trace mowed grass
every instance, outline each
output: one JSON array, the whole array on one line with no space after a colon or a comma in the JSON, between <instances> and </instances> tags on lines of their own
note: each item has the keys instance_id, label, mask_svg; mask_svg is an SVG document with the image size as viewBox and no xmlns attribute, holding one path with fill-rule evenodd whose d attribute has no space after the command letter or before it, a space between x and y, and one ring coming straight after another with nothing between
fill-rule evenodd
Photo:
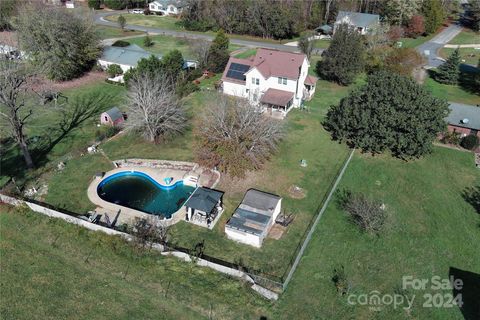
<instances>
[{"instance_id":1,"label":"mowed grass","mask_svg":"<svg viewBox=\"0 0 480 320\"><path fill-rule=\"evenodd\" d=\"M180 19L170 16L147 15L139 14L131 14L127 13L125 14L121 14L126 20L126 24L137 25L166 29L171 30L184 30L184 28L177 23ZM114 22L117 22L120 15L118 14L105 17L106 20Z\"/></svg>"},{"instance_id":2,"label":"mowed grass","mask_svg":"<svg viewBox=\"0 0 480 320\"><path fill-rule=\"evenodd\" d=\"M424 84L425 88L431 92L436 97L445 99L449 101L475 105L480 103L480 95L473 93L465 91L461 86L457 85L447 85L439 83L430 77L427 77Z\"/></svg>"},{"instance_id":3,"label":"mowed grass","mask_svg":"<svg viewBox=\"0 0 480 320\"><path fill-rule=\"evenodd\" d=\"M463 63L472 65L477 66L480 58L480 49L471 48L459 48L460 60ZM444 58L446 59L457 49L451 48L443 48L439 50L439 55ZM480 44L479 47L480 48Z\"/></svg>"},{"instance_id":4,"label":"mowed grass","mask_svg":"<svg viewBox=\"0 0 480 320\"><path fill-rule=\"evenodd\" d=\"M97 232L93 232L57 219L51 219L36 213L15 209L2 205L0 209L0 267L2 271L0 279L0 290L2 294L0 301L0 318L5 319L234 319L258 319L262 316L269 316L270 303L252 291L243 282L229 278L210 269L198 267L175 258L166 257L154 252L138 252L123 240Z\"/></svg>"},{"instance_id":5,"label":"mowed grass","mask_svg":"<svg viewBox=\"0 0 480 320\"><path fill-rule=\"evenodd\" d=\"M450 44L480 44L480 33L469 29L465 29L461 32L448 43Z\"/></svg>"},{"instance_id":6,"label":"mowed grass","mask_svg":"<svg viewBox=\"0 0 480 320\"><path fill-rule=\"evenodd\" d=\"M240 53L235 55L235 58L239 58L244 59L251 58L249 57L255 56L256 52L257 52L257 48L250 48Z\"/></svg>"},{"instance_id":7,"label":"mowed grass","mask_svg":"<svg viewBox=\"0 0 480 320\"><path fill-rule=\"evenodd\" d=\"M97 25L96 27L96 31L100 39L118 38L123 37L129 36L140 35L144 33L140 31L128 30L123 30L120 28L111 27L107 26Z\"/></svg>"},{"instance_id":8,"label":"mowed grass","mask_svg":"<svg viewBox=\"0 0 480 320\"><path fill-rule=\"evenodd\" d=\"M430 34L432 35L424 36L420 36L416 38L402 38L397 41L402 42L402 47L405 48L413 48L419 46L424 43L432 39L436 34Z\"/></svg>"},{"instance_id":9,"label":"mowed grass","mask_svg":"<svg viewBox=\"0 0 480 320\"><path fill-rule=\"evenodd\" d=\"M406 311L399 307L394 310L393 305L381 306L377 312L366 305L348 305L347 296L339 296L332 280L334 269L343 265L353 294L368 294L376 290L379 296L401 292L403 275L429 279L436 274L443 279L449 278L449 268L456 268L480 274L480 257L478 253L480 215L461 197L465 189L480 184L480 175L474 165L473 154L439 147L435 147L432 154L419 160L405 162L386 155L372 157L356 152L338 188L363 193L386 204L390 217L386 230L377 237L363 233L349 221L344 212L332 200L320 222L290 285L277 304L274 317L280 319L347 319L464 319L458 308L423 308L423 294L427 292L449 294L451 290L425 291L408 290L404 293L411 297L416 295L412 310ZM478 293L470 295L471 303L478 299Z\"/></svg>"}]
</instances>

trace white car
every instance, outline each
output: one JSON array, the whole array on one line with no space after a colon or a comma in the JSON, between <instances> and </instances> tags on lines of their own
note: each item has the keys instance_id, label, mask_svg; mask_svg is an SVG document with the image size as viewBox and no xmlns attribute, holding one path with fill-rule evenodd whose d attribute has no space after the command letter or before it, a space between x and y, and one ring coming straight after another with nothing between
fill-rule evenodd
<instances>
[{"instance_id":1,"label":"white car","mask_svg":"<svg viewBox=\"0 0 480 320\"><path fill-rule=\"evenodd\" d=\"M144 12L144 10L142 9L133 9L129 11L129 13L134 14L143 14Z\"/></svg>"}]
</instances>

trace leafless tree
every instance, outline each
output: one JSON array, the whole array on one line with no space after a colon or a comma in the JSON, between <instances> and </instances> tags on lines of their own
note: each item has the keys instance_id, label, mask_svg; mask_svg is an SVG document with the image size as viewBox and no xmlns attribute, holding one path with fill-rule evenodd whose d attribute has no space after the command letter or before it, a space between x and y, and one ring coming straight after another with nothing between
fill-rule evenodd
<instances>
[{"instance_id":1,"label":"leafless tree","mask_svg":"<svg viewBox=\"0 0 480 320\"><path fill-rule=\"evenodd\" d=\"M276 150L277 146L283 135L283 127L281 122L268 117L260 112L257 107L251 105L248 101L219 95L207 109L197 130L199 137L197 151L197 160L204 165L212 167L217 166L221 171L226 172L233 176L243 176L247 170L258 169L271 155Z\"/></svg>"},{"instance_id":2,"label":"leafless tree","mask_svg":"<svg viewBox=\"0 0 480 320\"><path fill-rule=\"evenodd\" d=\"M153 216L147 219L136 218L135 223L133 229L134 243L139 249L143 249L150 248L153 243L157 243L164 244L167 242L169 234L169 228L161 223L157 216Z\"/></svg>"},{"instance_id":3,"label":"leafless tree","mask_svg":"<svg viewBox=\"0 0 480 320\"><path fill-rule=\"evenodd\" d=\"M200 39L192 41L191 48L192 53L194 54L195 58L198 62L200 68L202 68L206 66L207 65L210 47L210 42L207 41L202 39Z\"/></svg>"},{"instance_id":4,"label":"leafless tree","mask_svg":"<svg viewBox=\"0 0 480 320\"><path fill-rule=\"evenodd\" d=\"M28 82L32 75L23 62L8 59L4 56L0 56L0 115L7 124L10 129L10 134L18 144L24 157L27 167L34 168L34 163L28 148L27 139L25 135L25 128L27 121L33 114L33 108L26 101L26 93L28 89Z\"/></svg>"},{"instance_id":5,"label":"leafless tree","mask_svg":"<svg viewBox=\"0 0 480 320\"><path fill-rule=\"evenodd\" d=\"M298 41L298 46L302 53L306 55L309 60L311 56L314 49L314 39L313 41L314 34L311 32L304 32L300 37Z\"/></svg>"},{"instance_id":6,"label":"leafless tree","mask_svg":"<svg viewBox=\"0 0 480 320\"><path fill-rule=\"evenodd\" d=\"M129 86L128 97L129 101L128 114L128 119L126 123L126 129L132 131L140 132L148 141L157 142L161 140L180 133L185 129L185 123L186 119L184 109L177 97L171 81L160 75L153 76L144 74L136 74L129 82Z\"/></svg>"}]
</instances>

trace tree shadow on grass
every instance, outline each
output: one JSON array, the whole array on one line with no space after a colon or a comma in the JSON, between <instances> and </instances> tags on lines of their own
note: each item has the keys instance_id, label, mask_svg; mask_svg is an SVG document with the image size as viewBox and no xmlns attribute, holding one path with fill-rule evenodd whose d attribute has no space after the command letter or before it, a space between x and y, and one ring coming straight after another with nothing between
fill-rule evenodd
<instances>
[{"instance_id":1,"label":"tree shadow on grass","mask_svg":"<svg viewBox=\"0 0 480 320\"><path fill-rule=\"evenodd\" d=\"M449 272L449 276L456 280L453 284L458 283L458 286L453 285L452 293L454 298L458 296L459 297L458 301L461 301L462 305L459 308L465 320L475 320L480 319L480 274L475 273L468 271L463 270L452 267L450 267Z\"/></svg>"},{"instance_id":2,"label":"tree shadow on grass","mask_svg":"<svg viewBox=\"0 0 480 320\"><path fill-rule=\"evenodd\" d=\"M479 69L473 66L465 64L461 64L460 69L461 74L460 75L459 86L466 91L473 94L480 95L480 85L477 83L475 78L480 71Z\"/></svg>"}]
</instances>

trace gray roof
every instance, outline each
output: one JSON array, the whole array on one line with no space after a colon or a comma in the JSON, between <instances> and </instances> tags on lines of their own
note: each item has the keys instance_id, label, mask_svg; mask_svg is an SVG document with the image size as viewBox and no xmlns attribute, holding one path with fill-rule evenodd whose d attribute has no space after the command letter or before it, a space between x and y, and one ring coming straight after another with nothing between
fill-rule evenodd
<instances>
[{"instance_id":1,"label":"gray roof","mask_svg":"<svg viewBox=\"0 0 480 320\"><path fill-rule=\"evenodd\" d=\"M209 188L199 187L193 193L190 197L185 204L185 206L191 208L205 212L210 213L223 196L223 192L217 191Z\"/></svg>"},{"instance_id":2,"label":"gray roof","mask_svg":"<svg viewBox=\"0 0 480 320\"><path fill-rule=\"evenodd\" d=\"M186 7L187 3L186 1L182 0L157 0L149 2L151 3L156 2L162 5L162 7L167 7L168 5L172 5L176 7L177 8L181 8Z\"/></svg>"},{"instance_id":3,"label":"gray roof","mask_svg":"<svg viewBox=\"0 0 480 320\"><path fill-rule=\"evenodd\" d=\"M279 196L253 189L249 189L246 193L242 202L236 210L233 215L227 223L226 227L235 229L256 235L260 235L267 231L267 227L270 223L275 209L278 203L282 199Z\"/></svg>"},{"instance_id":4,"label":"gray roof","mask_svg":"<svg viewBox=\"0 0 480 320\"><path fill-rule=\"evenodd\" d=\"M480 106L478 106L463 104L453 102L449 102L450 113L445 120L451 125L477 130L480 130ZM468 119L468 122L465 123L464 119Z\"/></svg>"},{"instance_id":5,"label":"gray roof","mask_svg":"<svg viewBox=\"0 0 480 320\"><path fill-rule=\"evenodd\" d=\"M108 46L104 48L102 55L100 59L112 63L126 65L135 67L139 61L143 58L148 58L153 54L146 51L134 43L126 47L122 47ZM161 59L163 56L156 54L157 57Z\"/></svg>"},{"instance_id":6,"label":"gray roof","mask_svg":"<svg viewBox=\"0 0 480 320\"><path fill-rule=\"evenodd\" d=\"M106 111L104 111L108 114L112 121L115 121L121 118L123 118L123 114L122 113L117 107L114 107L110 109Z\"/></svg>"},{"instance_id":7,"label":"gray roof","mask_svg":"<svg viewBox=\"0 0 480 320\"><path fill-rule=\"evenodd\" d=\"M350 23L356 26L357 27L367 27L379 22L379 20L380 16L376 14L371 14L355 12L345 11L339 11L335 23L339 23L343 18L347 17L350 19Z\"/></svg>"}]
</instances>

